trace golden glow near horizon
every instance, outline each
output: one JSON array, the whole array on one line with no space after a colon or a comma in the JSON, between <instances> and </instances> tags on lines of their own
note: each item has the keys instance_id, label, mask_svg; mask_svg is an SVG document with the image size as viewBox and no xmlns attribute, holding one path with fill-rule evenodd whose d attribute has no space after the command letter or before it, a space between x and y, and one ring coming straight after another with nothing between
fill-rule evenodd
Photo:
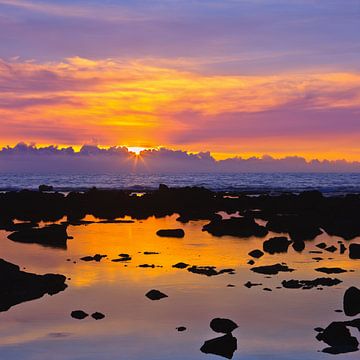
<instances>
[{"instance_id":1,"label":"golden glow near horizon","mask_svg":"<svg viewBox=\"0 0 360 360\"><path fill-rule=\"evenodd\" d=\"M209 75L172 68L149 65L145 61L92 60L75 57L61 62L38 63L27 61L0 62L0 84L5 91L0 91L4 106L0 107L0 114L6 133L2 135L1 142L5 145L13 145L20 141L32 141L43 144L85 144L90 142L110 145L119 144L135 144L131 147L137 155L144 148L136 144L148 144L150 148L162 144L166 147L185 150L212 151L219 158L236 154L267 154L278 157L294 154L307 158L360 160L360 151L355 120L351 120L349 126L355 128L345 130L341 112L335 120L329 117L330 111L334 113L344 111L354 112L360 105L360 73L321 72L254 76L220 75Z\"/></svg>"}]
</instances>

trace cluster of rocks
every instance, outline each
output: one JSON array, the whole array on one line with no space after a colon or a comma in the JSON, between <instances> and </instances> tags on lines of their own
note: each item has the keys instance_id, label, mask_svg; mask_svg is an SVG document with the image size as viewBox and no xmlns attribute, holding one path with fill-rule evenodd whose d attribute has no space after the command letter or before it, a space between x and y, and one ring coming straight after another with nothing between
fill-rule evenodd
<instances>
[{"instance_id":1,"label":"cluster of rocks","mask_svg":"<svg viewBox=\"0 0 360 360\"><path fill-rule=\"evenodd\" d=\"M89 316L90 315L82 310L75 310L71 312L71 317L78 320L82 320ZM103 313L97 312L95 312L91 314L91 317L96 320L100 320L106 317L105 316Z\"/></svg>"}]
</instances>

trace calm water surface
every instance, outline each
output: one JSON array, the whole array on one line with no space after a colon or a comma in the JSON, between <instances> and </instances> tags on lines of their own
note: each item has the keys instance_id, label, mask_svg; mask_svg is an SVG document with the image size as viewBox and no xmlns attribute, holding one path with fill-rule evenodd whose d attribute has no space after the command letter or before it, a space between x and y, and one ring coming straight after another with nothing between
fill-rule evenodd
<instances>
[{"instance_id":1,"label":"calm water surface","mask_svg":"<svg viewBox=\"0 0 360 360\"><path fill-rule=\"evenodd\" d=\"M77 359L178 360L221 359L215 356L202 354L199 350L204 341L218 336L208 326L213 317L228 317L240 325L234 333L238 340L238 349L233 359L253 360L258 359L315 360L328 359L332 356L319 352L326 345L315 340L314 327L325 327L332 321L345 319L345 315L333 311L342 308L342 299L345 289L353 284L359 286L359 261L349 260L347 254L321 254L326 259L318 263L311 258L318 255L307 253L320 241L336 244L339 238L320 235L315 241L309 242L303 254L296 253L290 246L288 254L266 255L256 261L257 265L269 265L284 261L297 270L292 273L284 273L268 278L250 271L248 251L262 247L262 239L251 238L243 239L228 237L216 238L200 230L207 221L196 221L181 226L174 216L158 219L153 218L129 224L92 224L84 226L69 226L68 233L75 238L68 241L68 250L60 250L33 244L19 244L6 239L7 233L0 232L0 257L36 273L60 273L69 276L68 287L64 292L15 306L8 311L0 313L0 359L44 360ZM317 290L276 289L284 279L312 279L325 275L313 270L320 266L338 266L356 271L337 275L343 282L339 286ZM219 268L236 268L236 275L226 274L210 277L190 273L185 270L173 269L172 265L180 261L198 265L213 265ZM159 228L183 227L187 235L182 239L158 238L155 233ZM96 321L89 317L81 321L70 318L70 312L79 308L89 313L100 311L106 315L105 319ZM144 295L149 289L157 289L167 294L168 298L158 301L150 301ZM96 253L107 254L108 258L98 263L79 261L80 257ZM110 262L121 253L130 253L133 259L127 264ZM337 359L359 359L358 353L338 355ZM249 280L264 285L248 289L242 285ZM164 266L153 269L136 267L145 263ZM179 326L187 326L187 331L180 333L174 329ZM159 255L144 255L143 251L157 251ZM272 292L263 291L264 286L272 288ZM237 287L226 287L232 283Z\"/></svg>"}]
</instances>

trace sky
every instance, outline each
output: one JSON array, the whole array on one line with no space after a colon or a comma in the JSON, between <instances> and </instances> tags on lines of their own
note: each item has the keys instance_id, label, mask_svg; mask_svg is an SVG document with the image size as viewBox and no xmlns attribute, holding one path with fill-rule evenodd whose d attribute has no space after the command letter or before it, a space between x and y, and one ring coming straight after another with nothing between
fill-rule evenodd
<instances>
[{"instance_id":1,"label":"sky","mask_svg":"<svg viewBox=\"0 0 360 360\"><path fill-rule=\"evenodd\" d=\"M360 161L360 0L132 0L126 1L104 0L80 1L0 0L0 146L14 146L21 142L42 146L55 145L80 149L83 144L148 148L162 147L192 152L210 152L217 160L236 156L249 157L269 155L275 158L298 156L307 159Z\"/></svg>"}]
</instances>

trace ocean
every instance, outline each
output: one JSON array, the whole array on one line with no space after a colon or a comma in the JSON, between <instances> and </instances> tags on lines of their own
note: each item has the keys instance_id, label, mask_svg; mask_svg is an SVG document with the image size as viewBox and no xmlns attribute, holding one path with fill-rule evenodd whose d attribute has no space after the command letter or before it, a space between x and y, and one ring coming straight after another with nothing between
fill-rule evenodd
<instances>
[{"instance_id":1,"label":"ocean","mask_svg":"<svg viewBox=\"0 0 360 360\"><path fill-rule=\"evenodd\" d=\"M52 185L56 191L84 190L93 187L101 189L127 189L137 191L156 189L161 184L165 184L171 187L196 186L201 186L218 191L242 191L250 193L277 192L297 192L316 189L328 195L360 192L360 173L180 173L137 173L117 174L97 173L89 174L61 173L46 174L12 173L0 174L0 191L4 191L24 189L37 189L40 184Z\"/></svg>"}]
</instances>

